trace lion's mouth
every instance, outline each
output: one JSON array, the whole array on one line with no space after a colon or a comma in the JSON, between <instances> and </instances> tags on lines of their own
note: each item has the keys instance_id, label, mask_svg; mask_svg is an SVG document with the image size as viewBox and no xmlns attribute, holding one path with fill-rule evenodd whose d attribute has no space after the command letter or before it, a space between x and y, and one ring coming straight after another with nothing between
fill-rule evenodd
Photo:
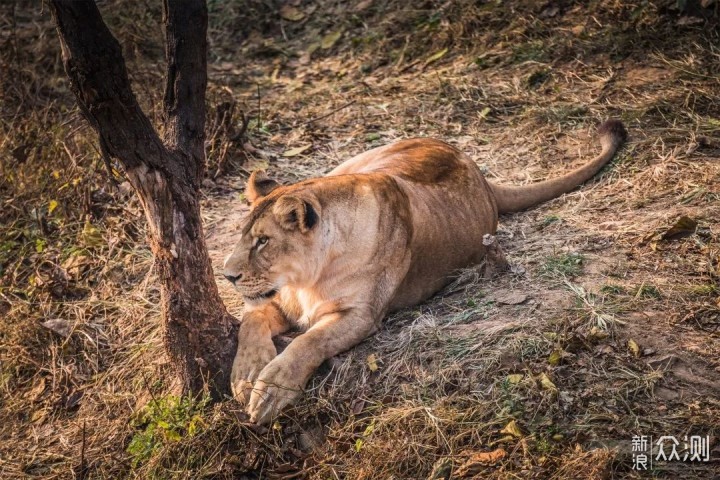
<instances>
[{"instance_id":1,"label":"lion's mouth","mask_svg":"<svg viewBox=\"0 0 720 480\"><path fill-rule=\"evenodd\" d=\"M251 301L255 301L265 299L267 299L273 296L277 293L277 289L274 288L270 290L259 294L250 296L248 295L244 295L245 299Z\"/></svg>"}]
</instances>

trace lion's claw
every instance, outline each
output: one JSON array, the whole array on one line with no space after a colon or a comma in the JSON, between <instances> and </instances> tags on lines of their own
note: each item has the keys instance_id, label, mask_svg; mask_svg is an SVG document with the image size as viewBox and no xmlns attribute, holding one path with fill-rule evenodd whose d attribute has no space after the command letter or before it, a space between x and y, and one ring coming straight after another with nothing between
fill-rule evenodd
<instances>
[{"instance_id":1,"label":"lion's claw","mask_svg":"<svg viewBox=\"0 0 720 480\"><path fill-rule=\"evenodd\" d=\"M277 355L275 347L271 339L254 338L252 342L240 342L236 356L233 365L231 375L231 388L234 398L240 402L247 404L250 398L254 383L262 371Z\"/></svg>"},{"instance_id":2,"label":"lion's claw","mask_svg":"<svg viewBox=\"0 0 720 480\"><path fill-rule=\"evenodd\" d=\"M284 366L281 357L277 357L274 361L270 362L260 374L252 389L247 409L251 421L260 425L268 423L285 407L292 403L302 395L302 388L305 382L300 380L297 375L294 375L291 369Z\"/></svg>"}]
</instances>

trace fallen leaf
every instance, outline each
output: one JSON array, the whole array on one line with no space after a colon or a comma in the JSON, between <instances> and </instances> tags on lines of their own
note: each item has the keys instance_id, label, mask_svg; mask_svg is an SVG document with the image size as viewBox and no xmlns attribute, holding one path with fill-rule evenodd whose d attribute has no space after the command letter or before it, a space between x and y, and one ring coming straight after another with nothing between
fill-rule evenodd
<instances>
[{"instance_id":1,"label":"fallen leaf","mask_svg":"<svg viewBox=\"0 0 720 480\"><path fill-rule=\"evenodd\" d=\"M320 43L320 48L326 50L332 48L342 35L343 31L339 29L338 31L332 32L328 34L323 37Z\"/></svg>"},{"instance_id":2,"label":"fallen leaf","mask_svg":"<svg viewBox=\"0 0 720 480\"><path fill-rule=\"evenodd\" d=\"M491 108L489 107L485 107L480 111L479 116L481 119L485 119L490 112L491 112Z\"/></svg>"},{"instance_id":3,"label":"fallen leaf","mask_svg":"<svg viewBox=\"0 0 720 480\"><path fill-rule=\"evenodd\" d=\"M280 16L284 19L289 21L296 22L301 20L306 16L302 11L295 7L290 5L283 5L280 10Z\"/></svg>"},{"instance_id":4,"label":"fallen leaf","mask_svg":"<svg viewBox=\"0 0 720 480\"><path fill-rule=\"evenodd\" d=\"M40 410L36 410L31 414L30 418L31 422L36 423L41 423L45 418L47 413L45 409L38 409Z\"/></svg>"},{"instance_id":5,"label":"fallen leaf","mask_svg":"<svg viewBox=\"0 0 720 480\"><path fill-rule=\"evenodd\" d=\"M559 12L560 11L559 7L555 6L556 5L552 5L540 12L540 16L543 18L552 18L556 16Z\"/></svg>"},{"instance_id":6,"label":"fallen leaf","mask_svg":"<svg viewBox=\"0 0 720 480\"><path fill-rule=\"evenodd\" d=\"M524 378L524 374L511 374L506 376L508 383L512 384L516 384L520 382Z\"/></svg>"},{"instance_id":7,"label":"fallen leaf","mask_svg":"<svg viewBox=\"0 0 720 480\"><path fill-rule=\"evenodd\" d=\"M69 321L63 319L57 318L48 320L42 323L42 326L54 332L63 337L68 337L72 331L72 327Z\"/></svg>"},{"instance_id":8,"label":"fallen leaf","mask_svg":"<svg viewBox=\"0 0 720 480\"><path fill-rule=\"evenodd\" d=\"M194 436L198 431L198 427L205 427L207 424L199 414L195 414L191 419L189 423L187 428L187 432L188 436Z\"/></svg>"},{"instance_id":9,"label":"fallen leaf","mask_svg":"<svg viewBox=\"0 0 720 480\"><path fill-rule=\"evenodd\" d=\"M432 470L430 474L427 478L427 480L447 480L451 478L453 466L453 462L452 458L442 458L437 460L433 466ZM457 471L456 474L457 477Z\"/></svg>"},{"instance_id":10,"label":"fallen leaf","mask_svg":"<svg viewBox=\"0 0 720 480\"><path fill-rule=\"evenodd\" d=\"M71 410L77 407L84 395L84 393L80 390L75 390L72 394L68 396L65 402L65 409Z\"/></svg>"},{"instance_id":11,"label":"fallen leaf","mask_svg":"<svg viewBox=\"0 0 720 480\"><path fill-rule=\"evenodd\" d=\"M92 260L89 256L81 254L74 254L69 257L63 262L61 266L67 273L71 275L75 275L82 272L83 268L92 262Z\"/></svg>"},{"instance_id":12,"label":"fallen leaf","mask_svg":"<svg viewBox=\"0 0 720 480\"><path fill-rule=\"evenodd\" d=\"M606 331L602 330L595 326L593 326L589 332L587 336L587 339L591 341L599 341L604 339L608 337L608 333Z\"/></svg>"},{"instance_id":13,"label":"fallen leaf","mask_svg":"<svg viewBox=\"0 0 720 480\"><path fill-rule=\"evenodd\" d=\"M308 145L297 147L286 151L282 153L283 158L284 157L293 157L298 155L306 151L312 147L312 144L308 144Z\"/></svg>"},{"instance_id":14,"label":"fallen leaf","mask_svg":"<svg viewBox=\"0 0 720 480\"><path fill-rule=\"evenodd\" d=\"M81 233L81 237L85 245L93 247L96 246L100 246L103 242L102 234L98 228L93 225L87 220L84 225L83 229Z\"/></svg>"},{"instance_id":15,"label":"fallen leaf","mask_svg":"<svg viewBox=\"0 0 720 480\"><path fill-rule=\"evenodd\" d=\"M429 57L424 63L425 67L434 62L442 58L447 53L449 49L445 47L445 49L439 51Z\"/></svg>"},{"instance_id":16,"label":"fallen leaf","mask_svg":"<svg viewBox=\"0 0 720 480\"><path fill-rule=\"evenodd\" d=\"M579 26L572 27L571 31L575 36L579 36L584 32L585 28L583 25L577 25Z\"/></svg>"},{"instance_id":17,"label":"fallen leaf","mask_svg":"<svg viewBox=\"0 0 720 480\"><path fill-rule=\"evenodd\" d=\"M632 339L628 339L628 347L634 357L639 358L640 356L640 348L638 344Z\"/></svg>"},{"instance_id":18,"label":"fallen leaf","mask_svg":"<svg viewBox=\"0 0 720 480\"><path fill-rule=\"evenodd\" d=\"M280 66L277 66L273 71L270 77L271 82L273 83L277 83L280 70Z\"/></svg>"},{"instance_id":19,"label":"fallen leaf","mask_svg":"<svg viewBox=\"0 0 720 480\"><path fill-rule=\"evenodd\" d=\"M662 233L661 240L671 240L686 237L695 233L698 225L697 221L687 216L681 216L672 226Z\"/></svg>"},{"instance_id":20,"label":"fallen leaf","mask_svg":"<svg viewBox=\"0 0 720 480\"><path fill-rule=\"evenodd\" d=\"M504 449L500 448L490 452L483 452L477 453L471 457L471 461L490 464L491 463L495 463L500 460L506 457L507 453Z\"/></svg>"},{"instance_id":21,"label":"fallen leaf","mask_svg":"<svg viewBox=\"0 0 720 480\"><path fill-rule=\"evenodd\" d=\"M273 468L273 472L277 473L286 474L292 472L297 472L297 467L291 463L283 463ZM296 475L291 475L288 477L292 478ZM279 476L282 478L287 478L282 475Z\"/></svg>"},{"instance_id":22,"label":"fallen leaf","mask_svg":"<svg viewBox=\"0 0 720 480\"><path fill-rule=\"evenodd\" d=\"M557 392L558 389L549 377L545 372L544 372L539 375L538 379L543 389L554 392Z\"/></svg>"},{"instance_id":23,"label":"fallen leaf","mask_svg":"<svg viewBox=\"0 0 720 480\"><path fill-rule=\"evenodd\" d=\"M613 348L609 345L598 345L594 350L596 353L601 354L610 354L613 352Z\"/></svg>"},{"instance_id":24,"label":"fallen leaf","mask_svg":"<svg viewBox=\"0 0 720 480\"><path fill-rule=\"evenodd\" d=\"M308 430L303 430L298 437L298 447L304 452L310 452L315 450L321 448L324 443L324 438L323 430L317 427L313 427Z\"/></svg>"},{"instance_id":25,"label":"fallen leaf","mask_svg":"<svg viewBox=\"0 0 720 480\"><path fill-rule=\"evenodd\" d=\"M685 15L679 18L676 23L681 26L695 25L698 24L702 23L705 21L703 19L698 17Z\"/></svg>"},{"instance_id":26,"label":"fallen leaf","mask_svg":"<svg viewBox=\"0 0 720 480\"><path fill-rule=\"evenodd\" d=\"M359 415L362 411L363 410L365 405L365 401L363 399L357 398L351 402L350 408L351 412L355 415Z\"/></svg>"},{"instance_id":27,"label":"fallen leaf","mask_svg":"<svg viewBox=\"0 0 720 480\"><path fill-rule=\"evenodd\" d=\"M299 61L302 65L306 65L310 63L312 55L316 51L320 48L320 41L309 44L306 50L300 58Z\"/></svg>"},{"instance_id":28,"label":"fallen leaf","mask_svg":"<svg viewBox=\"0 0 720 480\"><path fill-rule=\"evenodd\" d=\"M511 435L517 438L521 438L523 435L515 420L512 420L498 433Z\"/></svg>"},{"instance_id":29,"label":"fallen leaf","mask_svg":"<svg viewBox=\"0 0 720 480\"><path fill-rule=\"evenodd\" d=\"M550 365L555 366L559 365L563 357L563 351L559 349L555 349L551 353L548 358L548 362Z\"/></svg>"},{"instance_id":30,"label":"fallen leaf","mask_svg":"<svg viewBox=\"0 0 720 480\"><path fill-rule=\"evenodd\" d=\"M507 452L503 448L499 448L490 452L481 452L475 453L466 461L457 468L453 473L453 478L461 478L475 476L479 474L484 466L495 464L507 456Z\"/></svg>"},{"instance_id":31,"label":"fallen leaf","mask_svg":"<svg viewBox=\"0 0 720 480\"><path fill-rule=\"evenodd\" d=\"M38 273L39 274L31 275L28 281L30 285L34 285L39 287L42 286L48 282L43 278L43 276Z\"/></svg>"},{"instance_id":32,"label":"fallen leaf","mask_svg":"<svg viewBox=\"0 0 720 480\"><path fill-rule=\"evenodd\" d=\"M365 10L371 6L372 6L374 0L363 0L356 4L354 8L353 7L353 11L358 12L364 11Z\"/></svg>"},{"instance_id":33,"label":"fallen leaf","mask_svg":"<svg viewBox=\"0 0 720 480\"><path fill-rule=\"evenodd\" d=\"M246 162L244 166L248 171L248 172L252 172L254 170L266 170L270 167L270 163L266 160L259 159L257 158L253 158Z\"/></svg>"},{"instance_id":34,"label":"fallen leaf","mask_svg":"<svg viewBox=\"0 0 720 480\"><path fill-rule=\"evenodd\" d=\"M58 206L58 202L55 200L50 200L48 207L48 213L52 213L57 207Z\"/></svg>"},{"instance_id":35,"label":"fallen leaf","mask_svg":"<svg viewBox=\"0 0 720 480\"><path fill-rule=\"evenodd\" d=\"M371 372L373 372L377 371L379 367L378 367L376 355L374 354L369 354L367 358L367 364Z\"/></svg>"},{"instance_id":36,"label":"fallen leaf","mask_svg":"<svg viewBox=\"0 0 720 480\"><path fill-rule=\"evenodd\" d=\"M30 400L34 402L40 399L41 396L44 392L46 388L46 382L44 377L40 377L33 387L30 391L25 394Z\"/></svg>"},{"instance_id":37,"label":"fallen leaf","mask_svg":"<svg viewBox=\"0 0 720 480\"><path fill-rule=\"evenodd\" d=\"M507 443L515 441L515 437L512 435L505 435L499 439L494 441L489 444L489 446L493 446L498 444Z\"/></svg>"}]
</instances>

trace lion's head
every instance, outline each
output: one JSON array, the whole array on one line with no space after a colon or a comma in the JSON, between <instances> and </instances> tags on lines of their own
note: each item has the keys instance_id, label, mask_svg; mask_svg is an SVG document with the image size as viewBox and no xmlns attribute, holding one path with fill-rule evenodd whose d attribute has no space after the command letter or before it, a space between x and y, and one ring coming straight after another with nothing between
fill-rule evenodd
<instances>
[{"instance_id":1,"label":"lion's head","mask_svg":"<svg viewBox=\"0 0 720 480\"><path fill-rule=\"evenodd\" d=\"M233 251L225 260L223 274L248 301L260 301L273 297L279 288L289 284L298 285L312 281L318 263L319 245L320 203L310 189L297 186L283 186L255 172L248 181L245 194L251 205L251 209L243 224L240 238Z\"/></svg>"}]
</instances>

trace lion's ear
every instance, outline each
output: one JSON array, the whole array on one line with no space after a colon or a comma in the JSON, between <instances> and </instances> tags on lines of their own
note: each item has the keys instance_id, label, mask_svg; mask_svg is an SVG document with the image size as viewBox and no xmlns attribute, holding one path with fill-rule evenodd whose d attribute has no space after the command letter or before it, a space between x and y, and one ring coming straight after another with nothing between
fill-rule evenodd
<instances>
[{"instance_id":1,"label":"lion's ear","mask_svg":"<svg viewBox=\"0 0 720 480\"><path fill-rule=\"evenodd\" d=\"M287 195L279 198L275 203L273 208L273 212L281 226L287 230L293 230L298 229L303 233L310 231L317 223L319 219L318 210L311 202L293 196Z\"/></svg>"},{"instance_id":2,"label":"lion's ear","mask_svg":"<svg viewBox=\"0 0 720 480\"><path fill-rule=\"evenodd\" d=\"M251 203L255 202L259 198L266 196L276 188L281 185L274 180L270 179L261 171L253 171L253 172L247 182L245 192L246 199Z\"/></svg>"}]
</instances>

